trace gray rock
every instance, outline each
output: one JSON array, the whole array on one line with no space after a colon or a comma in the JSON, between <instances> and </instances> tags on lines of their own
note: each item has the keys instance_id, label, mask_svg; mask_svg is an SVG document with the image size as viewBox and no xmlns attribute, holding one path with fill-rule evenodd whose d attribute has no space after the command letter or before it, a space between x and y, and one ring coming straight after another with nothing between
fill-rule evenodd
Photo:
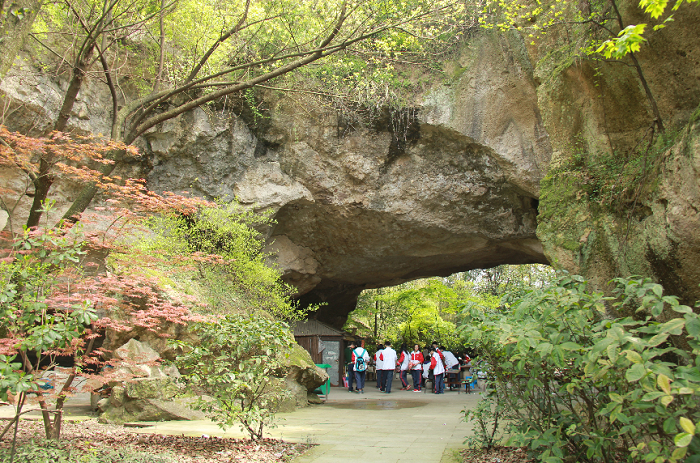
<instances>
[{"instance_id":1,"label":"gray rock","mask_svg":"<svg viewBox=\"0 0 700 463\"><path fill-rule=\"evenodd\" d=\"M183 399L170 400L152 399L141 399L137 400L131 400L126 403L124 407L114 408L108 408L100 417L100 421L118 424L135 421L159 421L182 420L200 420L206 418L204 414L198 411L192 409L187 406L187 401Z\"/></svg>"},{"instance_id":2,"label":"gray rock","mask_svg":"<svg viewBox=\"0 0 700 463\"><path fill-rule=\"evenodd\" d=\"M109 399L111 407L121 407L124 403L126 396L125 387L120 385L116 386L113 386L111 394Z\"/></svg>"},{"instance_id":3,"label":"gray rock","mask_svg":"<svg viewBox=\"0 0 700 463\"><path fill-rule=\"evenodd\" d=\"M102 398L97 402L96 407L100 412L105 412L110 405L110 399L108 398Z\"/></svg>"},{"instance_id":4,"label":"gray rock","mask_svg":"<svg viewBox=\"0 0 700 463\"><path fill-rule=\"evenodd\" d=\"M168 377L160 378L138 378L125 383L125 392L127 397L131 399L161 399L165 400L173 398L178 393L178 387L174 381Z\"/></svg>"},{"instance_id":5,"label":"gray rock","mask_svg":"<svg viewBox=\"0 0 700 463\"><path fill-rule=\"evenodd\" d=\"M114 356L119 359L135 363L144 364L155 362L160 359L160 355L147 344L138 341L132 338L125 344L114 351Z\"/></svg>"},{"instance_id":6,"label":"gray rock","mask_svg":"<svg viewBox=\"0 0 700 463\"><path fill-rule=\"evenodd\" d=\"M282 359L283 367L287 372L286 378L287 378L305 387L307 391L312 391L327 381L328 376L325 370L318 367L314 364L309 353L303 348L297 344L294 344L290 353Z\"/></svg>"}]
</instances>

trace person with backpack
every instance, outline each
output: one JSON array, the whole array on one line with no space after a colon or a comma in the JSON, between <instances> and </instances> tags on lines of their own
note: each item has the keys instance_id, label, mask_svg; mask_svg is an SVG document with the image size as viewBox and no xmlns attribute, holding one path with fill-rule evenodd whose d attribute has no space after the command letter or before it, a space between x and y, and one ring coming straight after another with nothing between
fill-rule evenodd
<instances>
[{"instance_id":1,"label":"person with backpack","mask_svg":"<svg viewBox=\"0 0 700 463\"><path fill-rule=\"evenodd\" d=\"M358 347L352 350L352 361L354 369L356 384L356 389L357 393L364 393L365 376L368 363L370 359L369 355L365 349L361 347Z\"/></svg>"}]
</instances>

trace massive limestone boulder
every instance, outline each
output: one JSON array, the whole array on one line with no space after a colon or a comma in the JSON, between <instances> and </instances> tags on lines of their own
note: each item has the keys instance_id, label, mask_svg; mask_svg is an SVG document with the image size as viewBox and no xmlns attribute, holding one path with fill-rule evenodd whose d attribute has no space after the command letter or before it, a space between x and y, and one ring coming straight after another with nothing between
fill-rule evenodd
<instances>
[{"instance_id":1,"label":"massive limestone boulder","mask_svg":"<svg viewBox=\"0 0 700 463\"><path fill-rule=\"evenodd\" d=\"M247 121L233 108L219 110L197 109L148 131L141 141L149 187L155 190L187 191L206 197L234 197L251 208L271 210L276 224L267 231L269 247L286 280L298 288L298 295L309 302L328 302L315 316L340 327L362 289L396 284L412 279L501 264L547 262L535 233L539 184L550 155L549 142L538 113L536 88L525 48L517 35L477 34L473 44L466 46L453 66L454 79L418 97L414 106L399 114L386 113L368 126L348 124L342 115L309 101L268 95L269 117L261 127ZM5 79L1 89L21 106L22 121L54 119L63 83L31 77L38 80L28 92L22 79ZM70 123L74 130L106 133L104 110L106 94L101 94L95 81L82 92ZM68 187L56 188L64 200L55 211L61 213L75 193ZM20 129L29 123L16 121Z\"/></svg>"},{"instance_id":2,"label":"massive limestone boulder","mask_svg":"<svg viewBox=\"0 0 700 463\"><path fill-rule=\"evenodd\" d=\"M396 284L412 279L501 264L548 262L535 235L539 184L550 156L549 142L539 116L535 86L525 47L519 37L482 34L461 54L451 86L437 86L402 114L386 114L369 127L347 125L342 115L295 99L268 97L270 120L253 134L242 119L231 115L225 119L197 110L180 120L170 122L147 136L154 165L147 178L152 188L194 191L202 195L235 197L243 203L260 210L272 210L276 224L268 231L269 249L287 281L295 286L305 302L328 302L315 316L333 325L341 326L362 289Z\"/></svg>"}]
</instances>

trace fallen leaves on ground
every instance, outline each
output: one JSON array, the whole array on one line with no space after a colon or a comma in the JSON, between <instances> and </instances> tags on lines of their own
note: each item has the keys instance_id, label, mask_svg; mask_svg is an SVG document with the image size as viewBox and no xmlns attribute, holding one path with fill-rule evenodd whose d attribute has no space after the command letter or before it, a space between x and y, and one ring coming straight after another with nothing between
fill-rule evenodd
<instances>
[{"instance_id":1,"label":"fallen leaves on ground","mask_svg":"<svg viewBox=\"0 0 700 463\"><path fill-rule=\"evenodd\" d=\"M497 447L489 450L483 449L467 449L462 451L461 454L465 463L531 463L536 461L528 457L527 453L523 448L503 447Z\"/></svg>"},{"instance_id":2,"label":"fallen leaves on ground","mask_svg":"<svg viewBox=\"0 0 700 463\"><path fill-rule=\"evenodd\" d=\"M128 430L121 426L102 424L93 419L80 422L64 422L62 427L61 441L83 451L93 451L99 449L111 449L126 447L151 454L170 453L176 455L176 461L183 463L256 462L264 463L273 462L285 462L306 451L311 445L286 442L274 439L251 440L202 436L197 437L150 434L139 434ZM18 439L21 444L44 436L43 421L20 421ZM12 434L9 432L0 443L0 447L10 447Z\"/></svg>"}]
</instances>

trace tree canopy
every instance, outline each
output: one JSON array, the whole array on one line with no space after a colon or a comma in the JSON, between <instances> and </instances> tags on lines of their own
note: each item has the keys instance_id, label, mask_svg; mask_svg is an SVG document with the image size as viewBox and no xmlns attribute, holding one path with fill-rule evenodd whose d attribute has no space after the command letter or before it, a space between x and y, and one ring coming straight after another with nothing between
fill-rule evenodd
<instances>
[{"instance_id":1,"label":"tree canopy","mask_svg":"<svg viewBox=\"0 0 700 463\"><path fill-rule=\"evenodd\" d=\"M357 308L349 316L345 329L376 343L388 339L399 343L426 345L436 340L449 347L461 349L468 346L469 340L461 337L456 326L466 323L471 309L486 310L506 310L510 301L534 289L546 286L554 276L553 270L546 266L536 265L510 266L504 265L489 269L460 273L444 278L435 278L412 281L393 287L364 291L358 299Z\"/></svg>"}]
</instances>

